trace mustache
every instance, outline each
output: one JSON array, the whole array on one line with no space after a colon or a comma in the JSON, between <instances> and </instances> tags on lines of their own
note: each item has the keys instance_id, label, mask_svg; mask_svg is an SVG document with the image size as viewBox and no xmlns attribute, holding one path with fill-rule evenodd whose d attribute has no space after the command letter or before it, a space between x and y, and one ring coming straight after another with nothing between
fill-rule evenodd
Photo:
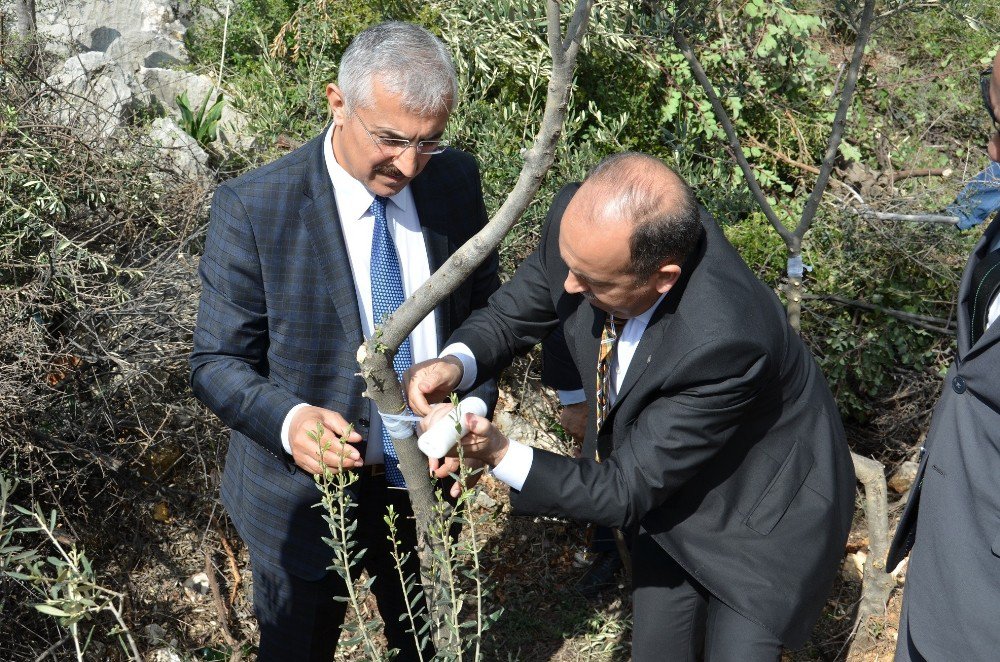
<instances>
[{"instance_id":1,"label":"mustache","mask_svg":"<svg viewBox=\"0 0 1000 662\"><path fill-rule=\"evenodd\" d=\"M387 176L397 178L403 177L403 174L394 165L389 164L375 166L373 169L376 173Z\"/></svg>"}]
</instances>

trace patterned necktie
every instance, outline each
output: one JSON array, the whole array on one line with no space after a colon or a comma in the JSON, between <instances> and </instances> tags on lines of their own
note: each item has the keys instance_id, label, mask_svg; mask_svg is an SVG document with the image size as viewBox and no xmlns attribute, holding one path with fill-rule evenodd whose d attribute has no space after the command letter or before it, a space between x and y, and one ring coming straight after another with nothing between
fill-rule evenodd
<instances>
[{"instance_id":1,"label":"patterned necktie","mask_svg":"<svg viewBox=\"0 0 1000 662\"><path fill-rule=\"evenodd\" d=\"M370 270L372 295L373 321L375 325L379 325L403 303L405 297L399 260L388 227L386 215L386 198L376 195L370 209L375 221L373 235ZM398 467L398 458L391 438L383 424L382 429L382 441L387 482L397 487L405 487L405 481ZM393 367L399 377L412 364L412 351L409 336L401 345L393 358Z\"/></svg>"},{"instance_id":2,"label":"patterned necktie","mask_svg":"<svg viewBox=\"0 0 1000 662\"><path fill-rule=\"evenodd\" d=\"M596 383L597 429L600 429L610 409L609 399L612 388L610 369L614 350L626 320L618 319L609 314L605 321L600 343L597 368Z\"/></svg>"}]
</instances>

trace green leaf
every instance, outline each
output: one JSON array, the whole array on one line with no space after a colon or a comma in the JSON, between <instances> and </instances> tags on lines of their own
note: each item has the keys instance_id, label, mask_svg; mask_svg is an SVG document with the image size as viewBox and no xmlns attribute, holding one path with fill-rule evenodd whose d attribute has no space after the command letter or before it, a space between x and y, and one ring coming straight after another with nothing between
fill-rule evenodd
<instances>
[{"instance_id":1,"label":"green leaf","mask_svg":"<svg viewBox=\"0 0 1000 662\"><path fill-rule=\"evenodd\" d=\"M45 614L62 618L66 618L72 615L54 606L47 604L37 604L33 606L39 611Z\"/></svg>"}]
</instances>

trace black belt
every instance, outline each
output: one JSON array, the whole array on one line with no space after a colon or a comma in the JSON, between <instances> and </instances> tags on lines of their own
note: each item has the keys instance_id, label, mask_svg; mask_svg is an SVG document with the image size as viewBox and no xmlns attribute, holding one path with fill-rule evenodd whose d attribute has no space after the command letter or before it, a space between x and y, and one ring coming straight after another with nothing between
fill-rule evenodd
<instances>
[{"instance_id":1,"label":"black belt","mask_svg":"<svg viewBox=\"0 0 1000 662\"><path fill-rule=\"evenodd\" d=\"M357 471L361 476L373 478L378 477L384 477L386 472L384 464L381 463L377 464L365 464Z\"/></svg>"}]
</instances>

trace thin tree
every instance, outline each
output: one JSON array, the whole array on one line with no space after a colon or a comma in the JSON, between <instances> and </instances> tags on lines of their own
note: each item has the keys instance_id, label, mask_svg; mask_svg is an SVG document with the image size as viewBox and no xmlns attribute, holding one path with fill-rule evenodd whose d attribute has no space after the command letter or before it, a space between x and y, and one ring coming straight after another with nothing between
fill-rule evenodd
<instances>
[{"instance_id":1,"label":"thin tree","mask_svg":"<svg viewBox=\"0 0 1000 662\"><path fill-rule=\"evenodd\" d=\"M710 101L715 117L723 127L730 147L743 173L748 186L764 214L784 242L787 250L787 312L790 325L799 332L803 294L802 243L815 218L822 197L827 188L846 124L847 115L852 104L865 49L872 31L876 0L865 0L855 28L856 37L852 56L840 95L840 101L834 117L826 150L811 192L796 227L790 229L780 220L763 192L745 155L727 112L684 33L680 21L674 23L673 35L674 41ZM884 614L886 602L894 586L894 580L885 570L885 560L888 549L888 512L887 491L883 465L877 461L851 452L852 459L857 477L864 487L866 516L871 550L865 562L861 600L853 627L854 633L872 616ZM866 636L860 636L852 644L852 653L867 643Z\"/></svg>"},{"instance_id":2,"label":"thin tree","mask_svg":"<svg viewBox=\"0 0 1000 662\"><path fill-rule=\"evenodd\" d=\"M13 4L16 17L15 30L19 38L24 69L29 75L37 75L40 64L38 35L37 34L37 16L35 0L14 0Z\"/></svg>"},{"instance_id":3,"label":"thin tree","mask_svg":"<svg viewBox=\"0 0 1000 662\"><path fill-rule=\"evenodd\" d=\"M365 395L374 401L379 411L394 414L402 413L405 408L400 383L392 365L393 356L403 341L423 318L463 282L496 247L521 217L537 192L555 157L555 149L562 132L573 84L577 57L588 25L593 0L578 0L563 34L559 0L546 0L547 38L552 60L552 71L540 128L524 157L524 165L514 187L500 208L483 229L449 258L436 273L391 315L359 350L357 356L367 387ZM433 486L428 478L427 459L418 448L414 436L407 439L395 440L399 466L405 478L416 522L422 583L434 623L435 602L430 582L435 543L429 533L436 503Z\"/></svg>"}]
</instances>

